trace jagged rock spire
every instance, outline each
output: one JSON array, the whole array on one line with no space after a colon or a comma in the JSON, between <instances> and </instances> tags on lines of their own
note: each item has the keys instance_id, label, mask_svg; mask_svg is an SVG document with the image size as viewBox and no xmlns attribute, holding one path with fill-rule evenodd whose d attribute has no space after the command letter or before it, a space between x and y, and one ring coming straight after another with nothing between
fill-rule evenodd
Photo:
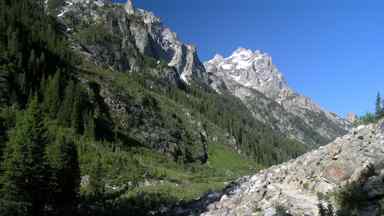
<instances>
[{"instance_id":1,"label":"jagged rock spire","mask_svg":"<svg viewBox=\"0 0 384 216\"><path fill-rule=\"evenodd\" d=\"M135 14L134 13L134 8L133 4L131 0L127 0L125 7L125 9L129 15Z\"/></svg>"}]
</instances>

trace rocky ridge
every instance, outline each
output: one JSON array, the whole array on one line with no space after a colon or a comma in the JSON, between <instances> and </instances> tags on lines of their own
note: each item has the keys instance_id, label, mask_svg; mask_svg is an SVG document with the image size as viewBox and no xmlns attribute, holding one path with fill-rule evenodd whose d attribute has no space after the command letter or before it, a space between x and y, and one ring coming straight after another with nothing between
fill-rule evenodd
<instances>
[{"instance_id":1,"label":"rocky ridge","mask_svg":"<svg viewBox=\"0 0 384 216\"><path fill-rule=\"evenodd\" d=\"M220 55L216 55L213 59L208 61L204 64L210 79L210 84L217 92L222 93L227 92L241 99L246 106L252 111L257 119L265 123L277 122L271 127L285 134L289 135L303 142L311 144L325 144L339 136L345 134L350 127L350 123L334 114L325 110L315 103L309 98L299 94L289 87L283 76L272 62L272 58L268 54L243 48L239 48L230 56L226 58ZM308 133L308 129L312 130L314 133Z\"/></svg>"},{"instance_id":2,"label":"rocky ridge","mask_svg":"<svg viewBox=\"0 0 384 216\"><path fill-rule=\"evenodd\" d=\"M241 178L221 196L220 200L209 205L203 216L248 215L263 215L270 216L275 215L278 209L285 209L291 215L318 215L318 194L327 194L353 182L358 182L362 190L367 194L370 205L359 211L359 215L377 215L379 207L377 200L384 195L383 185L384 177L384 120L376 124L357 127L348 134L325 146L282 164L263 170L252 176Z\"/></svg>"},{"instance_id":3,"label":"rocky ridge","mask_svg":"<svg viewBox=\"0 0 384 216\"><path fill-rule=\"evenodd\" d=\"M84 35L84 30L93 25L99 25L98 34L102 34L108 36L108 40L93 41L82 40L80 48L87 56L94 59L94 62L108 66L120 71L139 71L143 68L140 67L139 54L158 60L158 64L163 63L170 67L175 69L180 79L187 83L193 80L203 83L207 83L207 76L203 65L198 58L196 47L192 45L182 43L174 32L163 24L160 19L151 12L141 9L135 8L131 0L129 0L123 7L109 0L67 0L62 6L59 11L58 17L66 27L67 31L70 35L74 35L76 40L79 40L78 36Z\"/></svg>"}]
</instances>

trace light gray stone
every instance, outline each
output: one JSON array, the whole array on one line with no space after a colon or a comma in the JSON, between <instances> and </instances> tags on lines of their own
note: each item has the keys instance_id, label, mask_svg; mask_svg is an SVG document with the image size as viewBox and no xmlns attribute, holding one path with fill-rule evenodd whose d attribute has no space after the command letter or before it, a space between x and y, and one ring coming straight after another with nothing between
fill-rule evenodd
<instances>
[{"instance_id":1,"label":"light gray stone","mask_svg":"<svg viewBox=\"0 0 384 216\"><path fill-rule=\"evenodd\" d=\"M240 215L257 210L263 215L269 215L273 214L277 206L281 206L288 210L290 214L296 216L307 215L318 216L318 193L324 194L338 190L341 187L352 182L358 182L362 189L367 192L369 198L373 203L366 208L361 210L360 215L376 215L378 208L376 200L384 195L384 146L381 139L372 139L370 144L363 140L358 139L359 136L368 132L384 135L382 128L383 122L380 123L375 125L361 126L355 129L349 134L340 138L329 144L316 150L305 154L296 159L261 171L255 175L239 179L238 183L230 189L225 192L225 197L211 204L218 208L211 208L202 214L204 216L225 216ZM366 154L363 149L374 149L375 154ZM334 154L337 154L337 160L332 159ZM356 135L353 134L357 131Z\"/></svg>"}]
</instances>

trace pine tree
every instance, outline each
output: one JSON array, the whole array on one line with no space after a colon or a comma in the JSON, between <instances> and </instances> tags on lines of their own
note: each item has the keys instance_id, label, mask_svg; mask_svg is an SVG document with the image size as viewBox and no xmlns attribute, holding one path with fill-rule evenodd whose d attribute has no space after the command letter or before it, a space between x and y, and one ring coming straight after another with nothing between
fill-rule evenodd
<instances>
[{"instance_id":1,"label":"pine tree","mask_svg":"<svg viewBox=\"0 0 384 216\"><path fill-rule=\"evenodd\" d=\"M73 109L74 94L75 89L75 85L73 81L70 81L67 86L66 86L64 95L64 99L61 104L60 110L58 114L58 119L62 126L66 127L70 127L71 125L71 120Z\"/></svg>"},{"instance_id":2,"label":"pine tree","mask_svg":"<svg viewBox=\"0 0 384 216\"><path fill-rule=\"evenodd\" d=\"M1 195L2 203L0 212L7 212L11 215L28 215L37 216L42 215L46 204L46 194L47 186L46 184L48 175L46 171L47 165L44 154L47 141L47 130L43 122L42 113L38 104L37 97L34 97L31 101L26 112L20 117L18 117L15 130L10 137L5 154L5 160L3 164L3 174L1 180L2 184ZM19 213L13 213L14 211Z\"/></svg>"},{"instance_id":3,"label":"pine tree","mask_svg":"<svg viewBox=\"0 0 384 216\"><path fill-rule=\"evenodd\" d=\"M57 133L54 144L48 148L48 158L51 170L50 191L52 205L54 210L56 211L58 215L73 215L77 204L79 200L80 172L77 149L72 137L70 136L71 132L66 130L59 130Z\"/></svg>"},{"instance_id":4,"label":"pine tree","mask_svg":"<svg viewBox=\"0 0 384 216\"><path fill-rule=\"evenodd\" d=\"M94 114L90 111L89 111L85 118L84 134L87 138L91 139L91 140L96 138L95 129L95 121L93 115Z\"/></svg>"},{"instance_id":5,"label":"pine tree","mask_svg":"<svg viewBox=\"0 0 384 216\"><path fill-rule=\"evenodd\" d=\"M13 30L11 26L9 26L7 32L8 39L7 37L8 45L8 49L9 53L13 55L17 53L19 48L18 47L18 36L17 32Z\"/></svg>"},{"instance_id":6,"label":"pine tree","mask_svg":"<svg viewBox=\"0 0 384 216\"><path fill-rule=\"evenodd\" d=\"M74 92L73 103L72 112L70 117L71 121L71 128L72 128L78 133L82 133L82 119L81 112L82 108L81 99L81 90L79 85L75 85L74 88Z\"/></svg>"},{"instance_id":7,"label":"pine tree","mask_svg":"<svg viewBox=\"0 0 384 216\"><path fill-rule=\"evenodd\" d=\"M60 88L61 88L60 84L61 76L61 71L57 71L53 77L48 79L47 83L45 86L45 90L43 91L44 95L44 110L48 115L51 118L55 118L58 112L60 105L61 98L60 97Z\"/></svg>"},{"instance_id":8,"label":"pine tree","mask_svg":"<svg viewBox=\"0 0 384 216\"><path fill-rule=\"evenodd\" d=\"M381 96L379 92L377 93L376 102L376 112L375 110L376 118L378 119L382 117L384 113L382 102Z\"/></svg>"},{"instance_id":9,"label":"pine tree","mask_svg":"<svg viewBox=\"0 0 384 216\"><path fill-rule=\"evenodd\" d=\"M103 169L100 155L98 155L97 158L94 163L90 173L89 176L89 181L87 189L87 192L90 199L96 202L98 202L102 204L104 203L105 187L105 183L103 177Z\"/></svg>"},{"instance_id":10,"label":"pine tree","mask_svg":"<svg viewBox=\"0 0 384 216\"><path fill-rule=\"evenodd\" d=\"M28 68L30 71L34 71L35 70L36 60L35 52L36 51L32 50L29 57L28 64Z\"/></svg>"}]
</instances>

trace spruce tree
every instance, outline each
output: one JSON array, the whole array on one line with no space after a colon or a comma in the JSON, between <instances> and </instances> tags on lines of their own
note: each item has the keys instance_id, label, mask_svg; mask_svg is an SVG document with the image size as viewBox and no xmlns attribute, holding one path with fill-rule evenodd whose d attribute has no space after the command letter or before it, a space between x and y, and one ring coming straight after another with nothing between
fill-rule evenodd
<instances>
[{"instance_id":1,"label":"spruce tree","mask_svg":"<svg viewBox=\"0 0 384 216\"><path fill-rule=\"evenodd\" d=\"M73 103L72 112L70 117L71 121L71 128L72 128L78 133L82 133L82 119L81 112L82 108L81 97L81 90L79 85L75 85L74 88L74 92Z\"/></svg>"},{"instance_id":2,"label":"spruce tree","mask_svg":"<svg viewBox=\"0 0 384 216\"><path fill-rule=\"evenodd\" d=\"M57 133L54 144L47 149L49 153L47 156L51 170L50 189L51 201L53 208L58 215L73 215L79 200L80 172L77 149L70 134L72 133L67 130L59 130Z\"/></svg>"},{"instance_id":3,"label":"spruce tree","mask_svg":"<svg viewBox=\"0 0 384 216\"><path fill-rule=\"evenodd\" d=\"M18 35L16 31L15 32L11 26L9 26L7 31L8 47L9 54L14 55L18 52L19 48L18 43Z\"/></svg>"},{"instance_id":4,"label":"spruce tree","mask_svg":"<svg viewBox=\"0 0 384 216\"><path fill-rule=\"evenodd\" d=\"M59 113L58 114L58 119L61 125L65 127L70 127L71 125L71 120L73 109L74 98L75 90L75 85L73 81L70 81L65 88L64 99L61 104Z\"/></svg>"},{"instance_id":5,"label":"spruce tree","mask_svg":"<svg viewBox=\"0 0 384 216\"><path fill-rule=\"evenodd\" d=\"M376 102L376 111L375 109L376 118L378 119L382 117L384 113L382 102L381 96L379 92L377 93Z\"/></svg>"},{"instance_id":6,"label":"spruce tree","mask_svg":"<svg viewBox=\"0 0 384 216\"><path fill-rule=\"evenodd\" d=\"M60 93L60 88L61 72L57 71L54 76L48 79L47 83L43 92L44 96L44 109L45 113L47 113L50 118L55 118L59 109L60 105L60 98L61 100Z\"/></svg>"},{"instance_id":7,"label":"spruce tree","mask_svg":"<svg viewBox=\"0 0 384 216\"><path fill-rule=\"evenodd\" d=\"M27 109L23 115L18 117L15 129L10 137L5 154L5 159L2 165L3 170L2 180L0 212L11 215L27 215L38 216L43 215L43 211L46 205L46 194L47 186L46 184L48 175L47 172L47 165L44 154L47 141L47 131L43 122L42 113L38 104L37 97L33 97Z\"/></svg>"},{"instance_id":8,"label":"spruce tree","mask_svg":"<svg viewBox=\"0 0 384 216\"><path fill-rule=\"evenodd\" d=\"M98 200L104 196L105 190L105 183L102 176L103 172L103 169L100 156L99 155L93 165L92 169L89 176L88 193L91 195L92 199Z\"/></svg>"},{"instance_id":9,"label":"spruce tree","mask_svg":"<svg viewBox=\"0 0 384 216\"><path fill-rule=\"evenodd\" d=\"M88 138L92 140L96 138L95 129L95 121L93 116L93 112L91 111L89 111L86 116L85 118L84 135Z\"/></svg>"}]
</instances>

